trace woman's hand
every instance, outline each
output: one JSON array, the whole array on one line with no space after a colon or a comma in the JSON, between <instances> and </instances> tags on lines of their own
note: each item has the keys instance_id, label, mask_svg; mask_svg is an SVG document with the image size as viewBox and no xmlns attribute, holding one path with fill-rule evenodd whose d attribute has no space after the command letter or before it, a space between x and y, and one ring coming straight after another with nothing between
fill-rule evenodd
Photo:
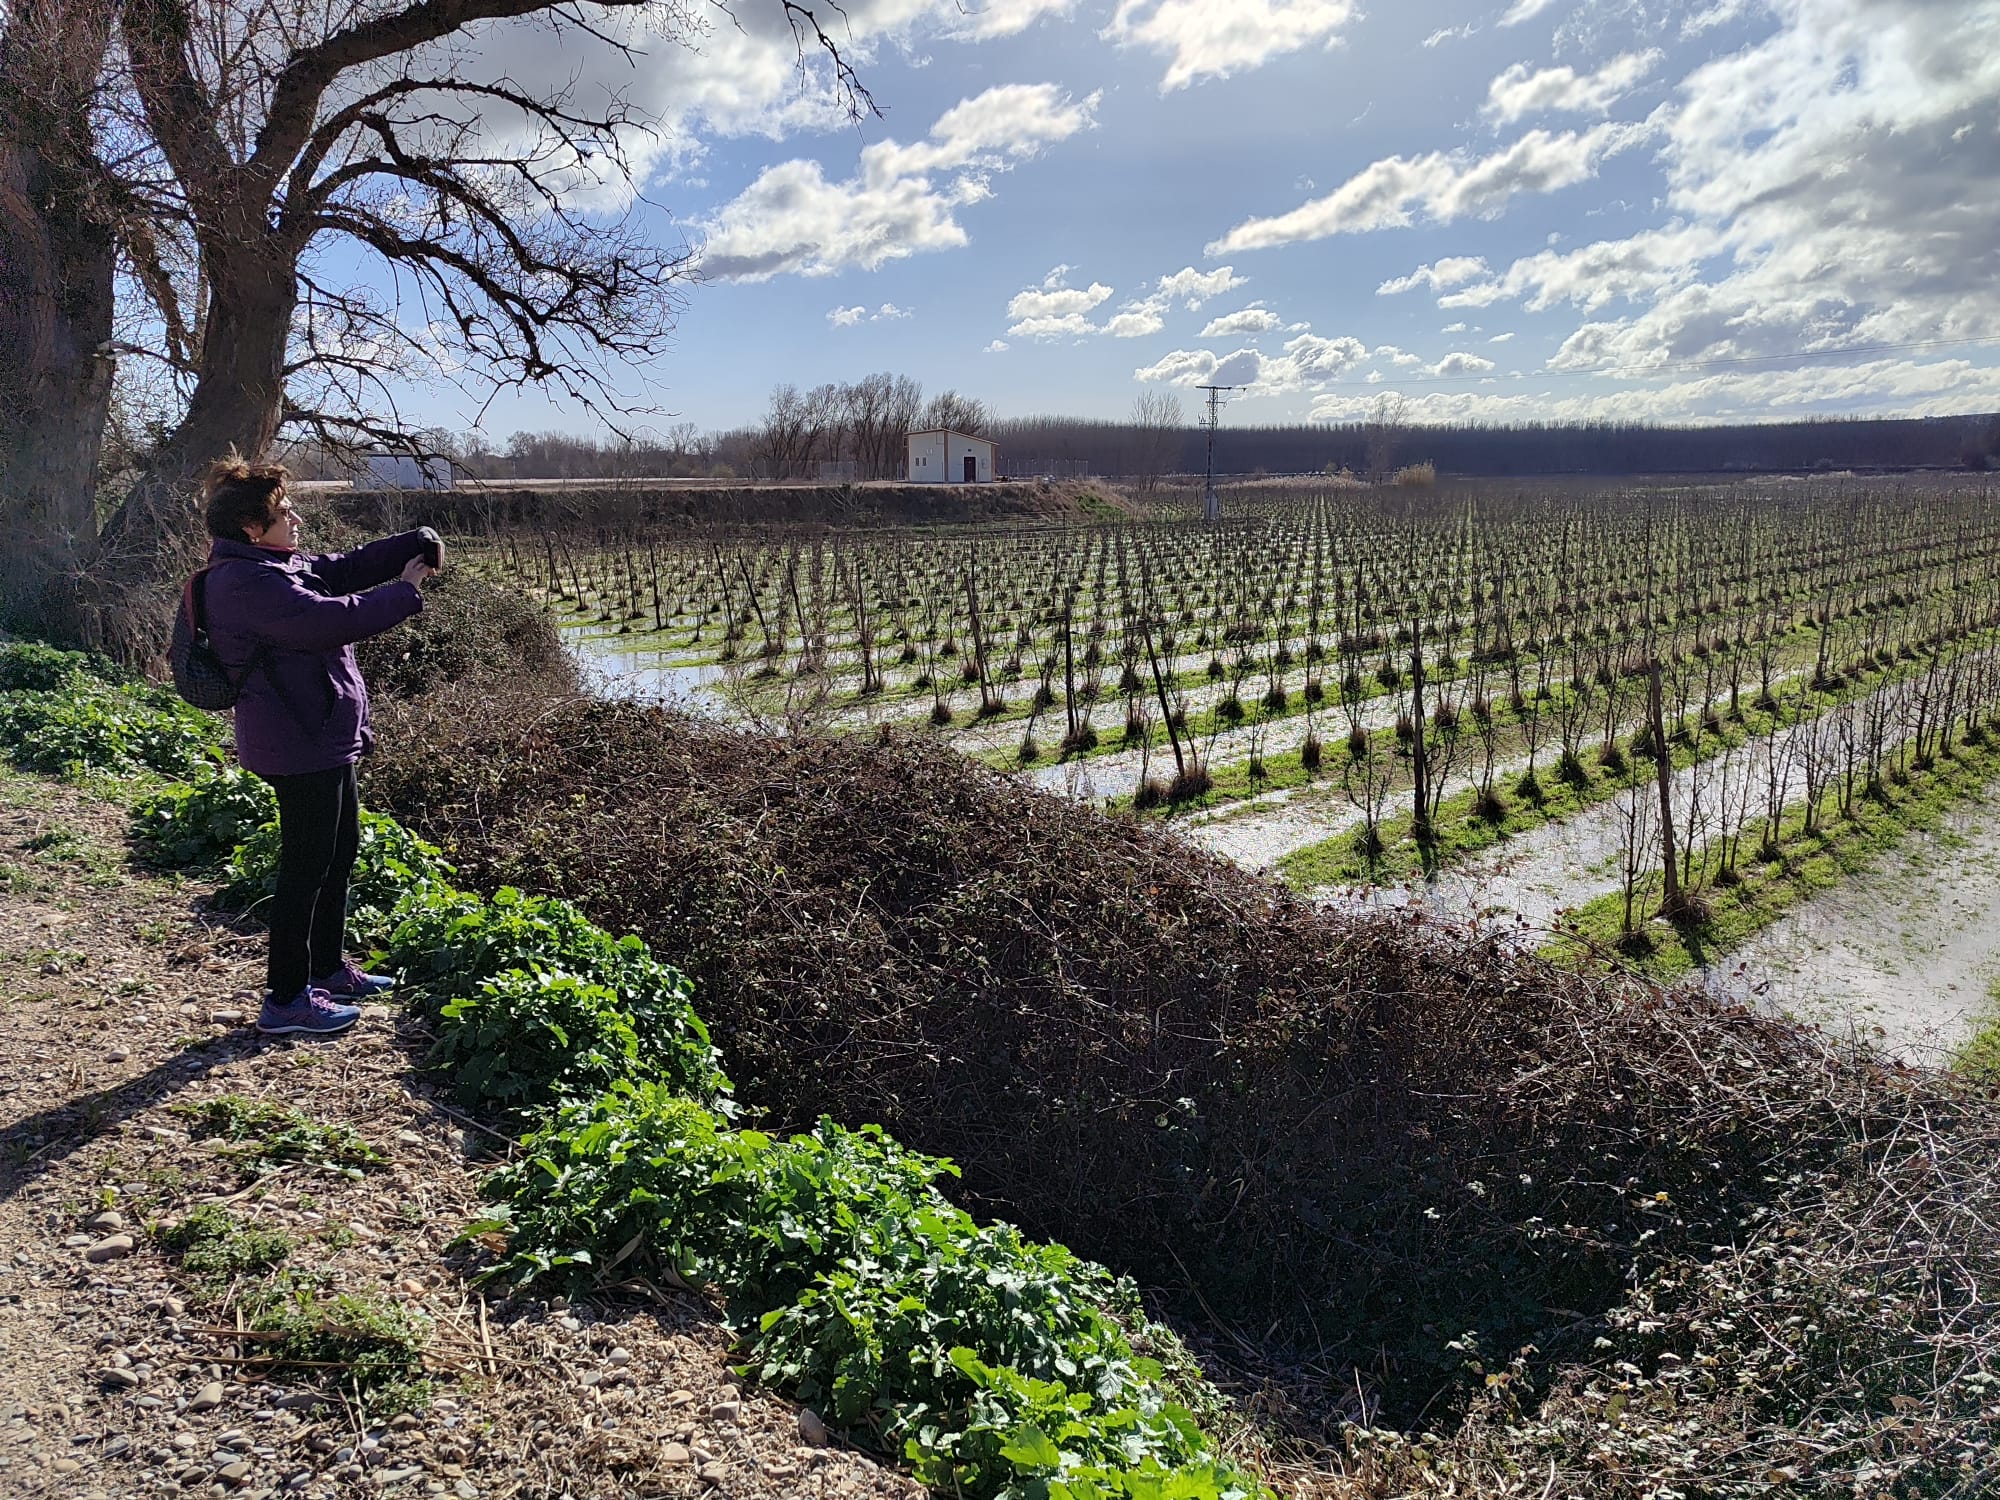
<instances>
[{"instance_id":1,"label":"woman's hand","mask_svg":"<svg viewBox=\"0 0 2000 1500\"><path fill-rule=\"evenodd\" d=\"M420 587L435 571L424 557L418 556L406 563L400 574L401 580Z\"/></svg>"}]
</instances>

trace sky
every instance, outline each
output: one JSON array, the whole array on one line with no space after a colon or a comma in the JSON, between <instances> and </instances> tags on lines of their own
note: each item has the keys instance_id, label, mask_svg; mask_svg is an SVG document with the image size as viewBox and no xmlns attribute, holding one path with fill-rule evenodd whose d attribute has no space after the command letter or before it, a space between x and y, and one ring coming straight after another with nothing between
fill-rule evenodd
<instances>
[{"instance_id":1,"label":"sky","mask_svg":"<svg viewBox=\"0 0 2000 1500\"><path fill-rule=\"evenodd\" d=\"M475 38L476 66L518 80L621 92L653 125L629 137L638 225L697 256L674 339L615 380L639 427L753 423L780 381L806 386L887 370L979 398L997 413L1123 418L1146 389L1179 391L1192 417L1200 383L1232 384L1229 423L1353 420L1389 396L1414 421L1633 420L1688 422L2000 410L2000 0L889 0L818 6L882 114L847 117L817 65L804 72L777 0L738 0L696 37L617 32L642 48L628 60L576 33L507 22ZM515 429L600 430L588 411L528 393L494 402L482 424L497 441ZM469 405L448 390L419 398L419 419L464 427Z\"/></svg>"}]
</instances>

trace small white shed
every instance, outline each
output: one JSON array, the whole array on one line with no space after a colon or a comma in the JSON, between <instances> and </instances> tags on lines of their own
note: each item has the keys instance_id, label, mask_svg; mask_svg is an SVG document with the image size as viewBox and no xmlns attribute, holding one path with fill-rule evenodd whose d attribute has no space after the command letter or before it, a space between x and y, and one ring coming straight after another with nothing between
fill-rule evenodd
<instances>
[{"instance_id":1,"label":"small white shed","mask_svg":"<svg viewBox=\"0 0 2000 1500\"><path fill-rule=\"evenodd\" d=\"M454 487L453 465L448 458L434 456L421 460L408 454L376 453L365 456L353 479L355 489L390 490L447 491Z\"/></svg>"},{"instance_id":2,"label":"small white shed","mask_svg":"<svg viewBox=\"0 0 2000 1500\"><path fill-rule=\"evenodd\" d=\"M908 433L907 479L913 483L968 483L991 482L996 476L997 445L992 441L945 429L930 429Z\"/></svg>"}]
</instances>

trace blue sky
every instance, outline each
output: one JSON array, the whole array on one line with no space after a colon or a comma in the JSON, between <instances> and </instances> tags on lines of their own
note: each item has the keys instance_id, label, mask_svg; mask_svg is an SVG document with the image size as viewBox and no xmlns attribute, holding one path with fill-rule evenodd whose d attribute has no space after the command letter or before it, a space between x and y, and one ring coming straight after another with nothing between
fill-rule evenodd
<instances>
[{"instance_id":1,"label":"blue sky","mask_svg":"<svg viewBox=\"0 0 2000 1500\"><path fill-rule=\"evenodd\" d=\"M1242 385L1232 422L1351 418L1388 393L1418 420L1641 418L1672 421L1992 410L2000 397L2000 0L1505 0L1363 5L1351 0L854 0L841 36L885 117L846 121L818 77L802 80L774 0L737 0L740 27L718 26L692 48L657 38L634 67L531 28L497 29L479 41L493 69L625 89L661 126L631 143L644 225L699 250L702 268L670 348L618 380L628 400L660 409L640 424L752 422L779 381L811 385L887 369L979 397L1000 413L1123 416L1141 390L1219 380ZM517 427L592 430L588 413L527 395L495 403L484 426L498 440ZM418 398L420 417L462 427L465 405L447 391Z\"/></svg>"}]
</instances>

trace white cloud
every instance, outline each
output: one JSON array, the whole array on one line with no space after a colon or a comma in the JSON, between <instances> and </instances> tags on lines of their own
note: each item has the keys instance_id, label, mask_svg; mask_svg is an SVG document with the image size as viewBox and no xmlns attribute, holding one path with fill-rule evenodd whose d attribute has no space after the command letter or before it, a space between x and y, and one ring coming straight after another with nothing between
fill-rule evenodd
<instances>
[{"instance_id":1,"label":"white cloud","mask_svg":"<svg viewBox=\"0 0 2000 1500\"><path fill-rule=\"evenodd\" d=\"M1484 258L1473 256L1444 257L1433 264L1422 265L1408 275L1391 279L1380 284L1376 295L1397 295L1424 286L1440 291L1488 275L1488 267Z\"/></svg>"},{"instance_id":2,"label":"white cloud","mask_svg":"<svg viewBox=\"0 0 2000 1500\"><path fill-rule=\"evenodd\" d=\"M1052 85L1009 85L995 87L944 112L925 140L906 146L887 140L864 147L855 176L829 183L817 161L794 159L765 168L746 190L711 217L699 266L708 278L758 282L783 273L823 275L849 269L874 269L887 260L964 245L969 238L953 216L956 209L991 197L990 177L1092 125L1100 94L1076 101Z\"/></svg>"},{"instance_id":3,"label":"white cloud","mask_svg":"<svg viewBox=\"0 0 2000 1500\"><path fill-rule=\"evenodd\" d=\"M1355 0L1121 0L1102 36L1122 46L1143 48L1169 58L1160 86L1163 93L1184 87L1204 77L1225 77L1257 67L1273 57L1315 45L1336 45L1341 31L1356 14Z\"/></svg>"},{"instance_id":4,"label":"white cloud","mask_svg":"<svg viewBox=\"0 0 2000 1500\"><path fill-rule=\"evenodd\" d=\"M1141 302L1113 316L1103 326L1103 331L1117 338L1143 337L1159 331L1164 327L1164 320L1158 309L1146 302Z\"/></svg>"},{"instance_id":5,"label":"white cloud","mask_svg":"<svg viewBox=\"0 0 2000 1500\"><path fill-rule=\"evenodd\" d=\"M1384 344L1371 351L1369 357L1376 360L1386 360L1392 364L1400 366L1413 366L1423 363L1421 356L1403 350L1396 346Z\"/></svg>"},{"instance_id":6,"label":"white cloud","mask_svg":"<svg viewBox=\"0 0 2000 1500\"><path fill-rule=\"evenodd\" d=\"M1215 338L1234 337L1271 331L1281 326L1282 320L1268 309L1253 306L1212 319L1197 335L1202 338Z\"/></svg>"},{"instance_id":7,"label":"white cloud","mask_svg":"<svg viewBox=\"0 0 2000 1500\"><path fill-rule=\"evenodd\" d=\"M1681 223L1577 252L1609 266L1619 294L1647 304L1628 317L1583 324L1550 360L1553 368L1634 371L1695 361L1755 358L1919 340L2000 337L2000 195L1991 191L1996 148L1995 100L2000 98L2000 49L1967 45L1966 38L1993 33L1993 0L1772 0L1779 29L1690 73L1662 118L1668 207ZM1508 280L1544 303L1563 298L1589 310L1603 301L1604 270L1556 258Z\"/></svg>"},{"instance_id":8,"label":"white cloud","mask_svg":"<svg viewBox=\"0 0 2000 1500\"><path fill-rule=\"evenodd\" d=\"M1421 46L1426 49L1432 49L1449 40L1469 38L1480 30L1476 24L1468 23L1457 27L1441 28L1432 32L1423 39Z\"/></svg>"},{"instance_id":9,"label":"white cloud","mask_svg":"<svg viewBox=\"0 0 2000 1500\"><path fill-rule=\"evenodd\" d=\"M1479 307L1522 296L1529 311L1542 311L1566 302L1589 313L1616 299L1647 300L1670 288L1692 282L1704 260L1722 251L1725 242L1715 229L1676 222L1619 240L1599 241L1565 253L1549 250L1515 261L1499 278L1438 298L1440 307Z\"/></svg>"},{"instance_id":10,"label":"white cloud","mask_svg":"<svg viewBox=\"0 0 2000 1500\"><path fill-rule=\"evenodd\" d=\"M1543 421L1568 422L1600 421L1727 422L1824 414L1891 414L1908 410L1913 402L1936 415L1979 413L2000 407L2000 369L1976 366L1965 360L1924 361L1876 360L1841 367L1719 373L1660 385L1641 384L1610 391L1565 395L1549 389L1508 394L1487 389L1409 391L1405 416L1413 423ZM1378 393L1327 392L1314 399L1308 418L1314 421L1345 421L1366 417Z\"/></svg>"},{"instance_id":11,"label":"white cloud","mask_svg":"<svg viewBox=\"0 0 2000 1500\"><path fill-rule=\"evenodd\" d=\"M838 307L827 312L827 321L836 328L854 327L863 322L892 321L905 319L913 316L913 311L885 301L872 313L864 306Z\"/></svg>"},{"instance_id":12,"label":"white cloud","mask_svg":"<svg viewBox=\"0 0 2000 1500\"><path fill-rule=\"evenodd\" d=\"M1286 342L1280 355L1268 356L1253 348L1241 348L1223 357L1204 349L1174 349L1154 364L1134 371L1134 379L1142 383L1168 383L1189 386L1212 384L1242 386L1249 397L1270 396L1312 387L1343 376L1368 357L1367 347L1352 337L1328 338L1305 334Z\"/></svg>"},{"instance_id":13,"label":"white cloud","mask_svg":"<svg viewBox=\"0 0 2000 1500\"><path fill-rule=\"evenodd\" d=\"M1050 339L1090 335L1102 331L1083 314L1073 313L1041 315L1021 319L1007 329L1009 336L1017 338Z\"/></svg>"},{"instance_id":14,"label":"white cloud","mask_svg":"<svg viewBox=\"0 0 2000 1500\"><path fill-rule=\"evenodd\" d=\"M1279 216L1246 220L1207 248L1209 254L1218 255L1411 224L1413 212L1439 224L1464 216L1496 216L1516 194L1554 191L1591 178L1604 159L1643 143L1655 132L1649 124L1606 122L1581 132L1552 133L1538 128L1483 158L1460 152L1433 152L1417 157L1393 156L1376 161L1331 193Z\"/></svg>"},{"instance_id":15,"label":"white cloud","mask_svg":"<svg viewBox=\"0 0 2000 1500\"><path fill-rule=\"evenodd\" d=\"M990 353L997 353L1006 352L1010 346L1004 339L995 338L986 346L983 352Z\"/></svg>"},{"instance_id":16,"label":"white cloud","mask_svg":"<svg viewBox=\"0 0 2000 1500\"><path fill-rule=\"evenodd\" d=\"M987 40L1014 35L1030 27L1045 16L1067 16L1074 8L1076 0L965 0L963 16L958 24L949 28L949 35L968 40Z\"/></svg>"},{"instance_id":17,"label":"white cloud","mask_svg":"<svg viewBox=\"0 0 2000 1500\"><path fill-rule=\"evenodd\" d=\"M1060 287L1025 290L1015 295L1008 304L1007 314L1012 320L1082 314L1092 311L1113 294L1113 287L1094 282L1087 288Z\"/></svg>"},{"instance_id":18,"label":"white cloud","mask_svg":"<svg viewBox=\"0 0 2000 1500\"><path fill-rule=\"evenodd\" d=\"M1501 27L1513 27L1524 23L1543 13L1556 3L1556 0L1514 0L1513 4L1500 18L1497 24Z\"/></svg>"},{"instance_id":19,"label":"white cloud","mask_svg":"<svg viewBox=\"0 0 2000 1500\"><path fill-rule=\"evenodd\" d=\"M1247 278L1235 275L1232 267L1224 265L1206 273L1190 266L1160 278L1156 288L1159 295L1170 301L1178 301L1189 311L1199 309L1207 300L1246 285Z\"/></svg>"},{"instance_id":20,"label":"white cloud","mask_svg":"<svg viewBox=\"0 0 2000 1500\"><path fill-rule=\"evenodd\" d=\"M1464 352L1452 352L1427 369L1429 374L1436 377L1451 378L1488 373L1495 368L1495 362L1475 354Z\"/></svg>"},{"instance_id":21,"label":"white cloud","mask_svg":"<svg viewBox=\"0 0 2000 1500\"><path fill-rule=\"evenodd\" d=\"M1511 341L1517 336L1515 331L1511 330L1494 336L1488 339L1489 344L1503 344Z\"/></svg>"},{"instance_id":22,"label":"white cloud","mask_svg":"<svg viewBox=\"0 0 2000 1500\"><path fill-rule=\"evenodd\" d=\"M1491 81L1482 114L1497 124L1506 126L1530 114L1545 112L1604 113L1654 70L1664 55L1656 49L1620 54L1592 73L1580 74L1566 65L1531 72L1526 64L1515 63Z\"/></svg>"}]
</instances>

